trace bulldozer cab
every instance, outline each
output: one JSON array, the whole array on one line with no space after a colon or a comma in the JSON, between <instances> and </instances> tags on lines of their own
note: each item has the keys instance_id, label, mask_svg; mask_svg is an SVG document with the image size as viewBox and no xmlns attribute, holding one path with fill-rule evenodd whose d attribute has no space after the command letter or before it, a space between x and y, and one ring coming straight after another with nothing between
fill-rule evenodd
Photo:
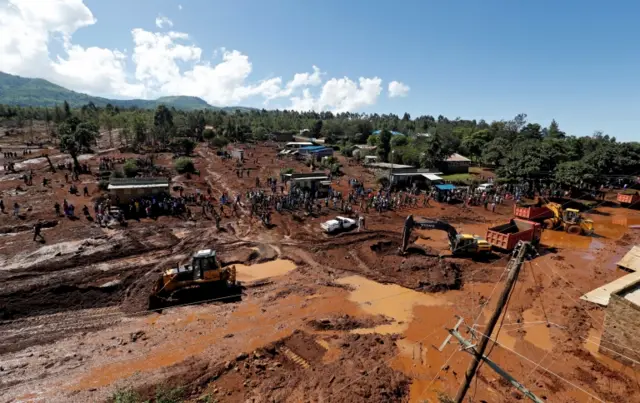
<instances>
[{"instance_id":1,"label":"bulldozer cab","mask_svg":"<svg viewBox=\"0 0 640 403\"><path fill-rule=\"evenodd\" d=\"M192 259L193 275L193 280L200 280L206 277L205 273L209 271L218 270L218 265L216 259L216 254L214 250L209 249L199 251L194 255Z\"/></svg>"},{"instance_id":2,"label":"bulldozer cab","mask_svg":"<svg viewBox=\"0 0 640 403\"><path fill-rule=\"evenodd\" d=\"M579 222L580 220L580 213L578 210L574 209L565 209L564 212L563 221L570 224L575 224Z\"/></svg>"}]
</instances>

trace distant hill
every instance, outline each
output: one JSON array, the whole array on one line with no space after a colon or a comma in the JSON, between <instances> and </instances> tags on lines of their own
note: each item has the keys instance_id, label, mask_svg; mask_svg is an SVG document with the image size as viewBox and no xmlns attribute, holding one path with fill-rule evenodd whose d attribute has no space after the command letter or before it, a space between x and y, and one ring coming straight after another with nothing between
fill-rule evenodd
<instances>
[{"instance_id":1,"label":"distant hill","mask_svg":"<svg viewBox=\"0 0 640 403\"><path fill-rule=\"evenodd\" d=\"M129 108L134 107L145 109L154 109L161 104L183 110L194 110L203 109L224 110L230 112L240 111L244 112L254 110L255 108L236 106L219 108L209 104L201 98L189 96L172 96L162 97L155 100L134 99L128 100L111 99L89 95L72 91L43 79L35 78L27 78L0 72L0 104L20 106L51 107L62 103L66 100L72 108L80 107L92 101L96 106L103 107L110 103L114 106Z\"/></svg>"}]
</instances>

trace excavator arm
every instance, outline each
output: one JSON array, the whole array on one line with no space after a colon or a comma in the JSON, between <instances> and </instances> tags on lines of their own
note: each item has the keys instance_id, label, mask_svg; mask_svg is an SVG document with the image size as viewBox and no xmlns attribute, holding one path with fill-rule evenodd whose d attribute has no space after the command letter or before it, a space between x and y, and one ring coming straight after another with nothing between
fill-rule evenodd
<instances>
[{"instance_id":1,"label":"excavator arm","mask_svg":"<svg viewBox=\"0 0 640 403\"><path fill-rule=\"evenodd\" d=\"M447 232L451 248L453 248L456 243L458 233L455 228L448 223L443 221L426 219L424 218L414 219L412 215L407 216L403 229L401 252L405 253L408 246L411 233L414 227L421 229L433 229Z\"/></svg>"}]
</instances>

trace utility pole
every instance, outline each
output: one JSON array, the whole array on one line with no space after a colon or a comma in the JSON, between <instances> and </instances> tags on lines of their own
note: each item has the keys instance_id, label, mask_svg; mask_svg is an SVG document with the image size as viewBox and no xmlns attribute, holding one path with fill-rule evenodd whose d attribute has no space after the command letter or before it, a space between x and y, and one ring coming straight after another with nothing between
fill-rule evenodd
<instances>
[{"instance_id":1,"label":"utility pole","mask_svg":"<svg viewBox=\"0 0 640 403\"><path fill-rule=\"evenodd\" d=\"M524 394L529 399L536 403L544 403L544 401L540 399L514 378L508 373L483 354L480 358L496 372ZM442 345L444 346L450 340L451 336L456 338L462 346L463 350L468 352L475 357L478 352L474 349L475 345L471 340L466 339L458 332L458 328L464 319L460 318L458 322L454 328L448 330L450 334ZM467 326L470 332L475 336L475 331Z\"/></svg>"},{"instance_id":2,"label":"utility pole","mask_svg":"<svg viewBox=\"0 0 640 403\"><path fill-rule=\"evenodd\" d=\"M512 254L512 256L508 264L509 272L504 288L497 303L496 308L489 321L484 335L480 338L480 342L477 349L472 350L473 357L465 374L465 378L455 398L455 403L462 403L483 357L492 333L518 277L523 262L527 254L532 248L530 243L520 241L516 246Z\"/></svg>"}]
</instances>

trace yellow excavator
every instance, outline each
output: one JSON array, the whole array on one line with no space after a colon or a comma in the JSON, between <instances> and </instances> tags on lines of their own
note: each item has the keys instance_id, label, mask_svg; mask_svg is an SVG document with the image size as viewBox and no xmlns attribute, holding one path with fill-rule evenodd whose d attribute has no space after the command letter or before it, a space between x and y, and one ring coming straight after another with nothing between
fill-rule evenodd
<instances>
[{"instance_id":1,"label":"yellow excavator","mask_svg":"<svg viewBox=\"0 0 640 403\"><path fill-rule=\"evenodd\" d=\"M189 264L165 270L156 283L152 292L152 297L158 299L169 299L174 292L185 289L200 287L206 285L219 285L227 288L236 284L236 273L235 266L222 267L216 257L216 252L211 249L205 249L197 251L192 257L191 264Z\"/></svg>"},{"instance_id":2,"label":"yellow excavator","mask_svg":"<svg viewBox=\"0 0 640 403\"><path fill-rule=\"evenodd\" d=\"M567 208L568 209L563 209L562 205L552 202L548 202L543 205L553 213L553 217L544 220L544 224L546 228L557 229L562 229L568 233L575 234L591 235L594 231L594 224L592 220L583 217L579 210Z\"/></svg>"},{"instance_id":3,"label":"yellow excavator","mask_svg":"<svg viewBox=\"0 0 640 403\"><path fill-rule=\"evenodd\" d=\"M403 228L402 238L401 253L405 253L409 243L411 233L413 228L426 229L433 229L447 232L449 240L449 248L454 256L465 255L474 255L491 253L491 245L484 239L478 235L466 234L459 234L454 227L444 221L422 218L414 219L412 215L408 215Z\"/></svg>"}]
</instances>

